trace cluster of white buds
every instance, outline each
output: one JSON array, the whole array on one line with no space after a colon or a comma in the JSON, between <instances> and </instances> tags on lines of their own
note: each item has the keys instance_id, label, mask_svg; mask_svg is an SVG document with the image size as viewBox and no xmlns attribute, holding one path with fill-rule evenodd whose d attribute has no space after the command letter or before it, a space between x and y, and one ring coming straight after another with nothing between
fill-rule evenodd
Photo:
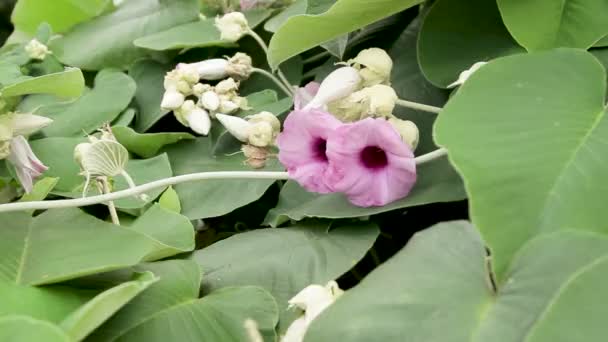
<instances>
[{"instance_id":1,"label":"cluster of white buds","mask_svg":"<svg viewBox=\"0 0 608 342\"><path fill-rule=\"evenodd\" d=\"M305 99L306 91L299 92L300 98L296 99L296 103L306 103L302 109L323 108L344 122L352 122L364 119L368 117L385 118L399 133L404 141L414 150L417 146L419 135L416 125L412 122L396 118L393 114L398 98L397 94L390 84L390 79L393 63L390 57L384 50L377 48L371 48L362 51L354 58L346 62L346 66L340 67L328 75L319 86L318 90L310 100Z\"/></svg>"},{"instance_id":2,"label":"cluster of white buds","mask_svg":"<svg viewBox=\"0 0 608 342\"><path fill-rule=\"evenodd\" d=\"M239 82L236 80L243 80L248 78L253 70L251 57L243 53L237 53L232 57L225 59L211 59L195 63L179 63L175 69L167 73L164 80L165 93L161 102L161 109L168 111L172 111L179 122L199 134L207 135L211 127L211 120L217 113L232 114L239 110L248 108L246 99L238 95ZM203 80L210 81L221 80L215 86L199 82Z\"/></svg>"},{"instance_id":3,"label":"cluster of white buds","mask_svg":"<svg viewBox=\"0 0 608 342\"><path fill-rule=\"evenodd\" d=\"M238 41L239 39L250 31L249 25L247 20L243 13L239 12L231 12L215 19L215 25L220 32L220 39L232 42Z\"/></svg>"},{"instance_id":4,"label":"cluster of white buds","mask_svg":"<svg viewBox=\"0 0 608 342\"><path fill-rule=\"evenodd\" d=\"M29 58L37 60L45 60L46 56L52 53L47 46L36 39L32 39L26 44L24 48Z\"/></svg>"}]
</instances>

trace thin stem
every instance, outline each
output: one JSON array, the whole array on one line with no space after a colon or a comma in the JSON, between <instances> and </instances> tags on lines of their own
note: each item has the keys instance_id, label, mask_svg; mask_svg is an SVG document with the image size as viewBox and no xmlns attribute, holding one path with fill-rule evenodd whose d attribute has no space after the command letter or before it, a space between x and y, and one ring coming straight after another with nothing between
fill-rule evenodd
<instances>
[{"instance_id":1,"label":"thin stem","mask_svg":"<svg viewBox=\"0 0 608 342\"><path fill-rule=\"evenodd\" d=\"M120 225L120 223L115 205L113 201L108 201L107 204L111 218L112 222L116 225ZM97 183L101 191L100 192L104 194L108 194L112 192L111 191L107 178L103 177L97 179Z\"/></svg>"},{"instance_id":2,"label":"thin stem","mask_svg":"<svg viewBox=\"0 0 608 342\"><path fill-rule=\"evenodd\" d=\"M258 43L265 53L267 56L268 54L268 47L262 38L254 31L250 29L249 28L248 34ZM293 97L293 87L279 68L277 68L277 74L279 78L290 91L290 93Z\"/></svg>"},{"instance_id":3,"label":"thin stem","mask_svg":"<svg viewBox=\"0 0 608 342\"><path fill-rule=\"evenodd\" d=\"M78 207L102 203L138 195L159 188L163 188L172 185L194 181L216 179L269 179L280 180L289 179L288 172L246 171L220 171L218 172L205 172L188 174L162 179L127 189L106 194L84 198L44 201L19 202L4 204L0 205L0 212L8 212L26 210L32 210L61 208Z\"/></svg>"},{"instance_id":4,"label":"thin stem","mask_svg":"<svg viewBox=\"0 0 608 342\"><path fill-rule=\"evenodd\" d=\"M135 188L136 186L135 182L133 180L129 174L124 170L121 173L121 174L126 181L130 189L131 188ZM148 196L145 194L141 194L137 196L139 197L138 198L143 201L147 201L148 200Z\"/></svg>"},{"instance_id":5,"label":"thin stem","mask_svg":"<svg viewBox=\"0 0 608 342\"><path fill-rule=\"evenodd\" d=\"M447 155L447 150L444 148L440 148L438 149L433 151L415 158L416 164L419 165L429 162Z\"/></svg>"},{"instance_id":6,"label":"thin stem","mask_svg":"<svg viewBox=\"0 0 608 342\"><path fill-rule=\"evenodd\" d=\"M439 113L443 109L442 108L414 102L401 99L396 100L396 104L401 106L404 107L423 111L433 113Z\"/></svg>"},{"instance_id":7,"label":"thin stem","mask_svg":"<svg viewBox=\"0 0 608 342\"><path fill-rule=\"evenodd\" d=\"M270 79L285 92L288 96L292 96L293 95L291 91L278 79L271 73L263 69L257 68L252 68L252 71L261 74Z\"/></svg>"}]
</instances>

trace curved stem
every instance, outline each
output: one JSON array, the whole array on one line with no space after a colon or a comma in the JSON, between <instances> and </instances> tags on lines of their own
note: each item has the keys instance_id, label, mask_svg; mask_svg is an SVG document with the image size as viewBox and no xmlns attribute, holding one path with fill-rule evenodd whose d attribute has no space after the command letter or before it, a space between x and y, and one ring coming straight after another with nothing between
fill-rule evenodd
<instances>
[{"instance_id":1,"label":"curved stem","mask_svg":"<svg viewBox=\"0 0 608 342\"><path fill-rule=\"evenodd\" d=\"M108 201L107 204L110 213L111 219L113 224L117 225L121 225L119 219L115 205L113 201ZM98 185L100 189L103 194L107 194L111 192L111 190L107 178L103 177L97 179Z\"/></svg>"},{"instance_id":2,"label":"curved stem","mask_svg":"<svg viewBox=\"0 0 608 342\"><path fill-rule=\"evenodd\" d=\"M420 165L429 162L447 155L447 149L443 148L439 148L439 149L433 151L417 157L415 159L417 165Z\"/></svg>"},{"instance_id":3,"label":"curved stem","mask_svg":"<svg viewBox=\"0 0 608 342\"><path fill-rule=\"evenodd\" d=\"M270 79L285 92L288 96L292 96L293 95L291 91L278 79L271 73L263 69L257 68L252 68L252 71L261 74Z\"/></svg>"},{"instance_id":4,"label":"curved stem","mask_svg":"<svg viewBox=\"0 0 608 342\"><path fill-rule=\"evenodd\" d=\"M155 189L186 182L215 179L289 179L288 172L241 171L220 171L218 172L205 172L182 175L158 180L131 188L102 195L88 197L84 198L46 201L19 202L4 204L0 205L0 212L6 212L26 210L78 207L96 204L120 199L138 195Z\"/></svg>"},{"instance_id":5,"label":"curved stem","mask_svg":"<svg viewBox=\"0 0 608 342\"><path fill-rule=\"evenodd\" d=\"M262 38L255 32L253 30L249 29L248 33L260 46L264 51L267 56L268 54L268 47ZM277 68L277 74L279 78L290 91L289 93L293 96L293 87L279 68Z\"/></svg>"},{"instance_id":6,"label":"curved stem","mask_svg":"<svg viewBox=\"0 0 608 342\"><path fill-rule=\"evenodd\" d=\"M419 110L432 113L437 113L438 115L442 109L442 108L414 102L401 99L396 100L396 104L400 106L417 110Z\"/></svg>"}]
</instances>

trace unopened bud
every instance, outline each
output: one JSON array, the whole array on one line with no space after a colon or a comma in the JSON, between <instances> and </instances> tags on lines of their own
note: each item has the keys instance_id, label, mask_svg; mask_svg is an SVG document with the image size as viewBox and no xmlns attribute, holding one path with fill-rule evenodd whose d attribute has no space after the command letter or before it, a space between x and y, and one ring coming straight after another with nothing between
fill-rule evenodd
<instances>
[{"instance_id":1,"label":"unopened bud","mask_svg":"<svg viewBox=\"0 0 608 342\"><path fill-rule=\"evenodd\" d=\"M36 39L33 39L27 43L25 47L25 50L28 55L31 59L42 60L44 60L47 55L51 54L47 46L43 44Z\"/></svg>"},{"instance_id":2,"label":"unopened bud","mask_svg":"<svg viewBox=\"0 0 608 342\"><path fill-rule=\"evenodd\" d=\"M236 92L238 90L239 84L232 78L228 78L217 83L215 87L215 91L219 94L227 94Z\"/></svg>"},{"instance_id":3,"label":"unopened bud","mask_svg":"<svg viewBox=\"0 0 608 342\"><path fill-rule=\"evenodd\" d=\"M488 63L486 62L476 62L468 69L460 73L458 79L454 82L448 85L447 88L454 88L463 84L464 84L467 79L484 65Z\"/></svg>"},{"instance_id":4,"label":"unopened bud","mask_svg":"<svg viewBox=\"0 0 608 342\"><path fill-rule=\"evenodd\" d=\"M281 125L280 121L278 119L275 115L271 113L266 111L259 112L260 113L246 117L248 121L253 124L256 124L260 122L264 122L268 123L272 127L273 133L273 138L277 138L276 137L280 131Z\"/></svg>"},{"instance_id":5,"label":"unopened bud","mask_svg":"<svg viewBox=\"0 0 608 342\"><path fill-rule=\"evenodd\" d=\"M224 78L228 76L227 69L229 63L227 60L220 58L216 58L214 59L210 59L195 63L189 64L195 67L198 73L198 78L206 80L219 80Z\"/></svg>"},{"instance_id":6,"label":"unopened bud","mask_svg":"<svg viewBox=\"0 0 608 342\"><path fill-rule=\"evenodd\" d=\"M240 12L232 12L224 15L224 16L215 18L215 25L220 32L220 38L227 41L234 42L238 40L249 31L249 26L246 17Z\"/></svg>"},{"instance_id":7,"label":"unopened bud","mask_svg":"<svg viewBox=\"0 0 608 342\"><path fill-rule=\"evenodd\" d=\"M347 63L353 65L358 68L364 84L366 86L370 86L378 84L390 84L390 79L393 63L391 58L384 50L377 48L371 48L360 51L356 57L348 61Z\"/></svg>"},{"instance_id":8,"label":"unopened bud","mask_svg":"<svg viewBox=\"0 0 608 342\"><path fill-rule=\"evenodd\" d=\"M200 78L199 77L199 73L195 65L183 63L179 63L176 68L178 71L180 75L182 80L190 84L194 84L198 82Z\"/></svg>"},{"instance_id":9,"label":"unopened bud","mask_svg":"<svg viewBox=\"0 0 608 342\"><path fill-rule=\"evenodd\" d=\"M274 144L276 135L273 130L271 124L267 122L259 122L254 124L250 127L248 140L251 145L259 147L265 147Z\"/></svg>"},{"instance_id":10,"label":"unopened bud","mask_svg":"<svg viewBox=\"0 0 608 342\"><path fill-rule=\"evenodd\" d=\"M214 92L212 91L205 91L201 96L199 102L202 107L207 110L212 111L217 111L220 105L220 99L218 95Z\"/></svg>"},{"instance_id":11,"label":"unopened bud","mask_svg":"<svg viewBox=\"0 0 608 342\"><path fill-rule=\"evenodd\" d=\"M251 57L244 53L238 52L232 57L228 61L228 65L226 68L226 70L230 76L236 79L241 80L248 79L253 69L252 65L252 61Z\"/></svg>"},{"instance_id":12,"label":"unopened bud","mask_svg":"<svg viewBox=\"0 0 608 342\"><path fill-rule=\"evenodd\" d=\"M207 84L198 83L192 86L192 91L195 96L200 97L201 97L204 92L208 91L213 89L213 87Z\"/></svg>"},{"instance_id":13,"label":"unopened bud","mask_svg":"<svg viewBox=\"0 0 608 342\"><path fill-rule=\"evenodd\" d=\"M222 113L231 114L235 112L239 109L239 105L229 100L222 100L219 107L218 111Z\"/></svg>"},{"instance_id":14,"label":"unopened bud","mask_svg":"<svg viewBox=\"0 0 608 342\"><path fill-rule=\"evenodd\" d=\"M184 118L190 128L195 132L202 135L208 135L211 127L211 121L208 112L196 106L193 110L184 114Z\"/></svg>"},{"instance_id":15,"label":"unopened bud","mask_svg":"<svg viewBox=\"0 0 608 342\"><path fill-rule=\"evenodd\" d=\"M365 88L355 94L360 97L360 101L364 104L365 113L363 113L362 118L366 116L378 117L380 116L387 117L391 116L396 104L398 97L394 89L388 85L378 84L373 86Z\"/></svg>"},{"instance_id":16,"label":"unopened bud","mask_svg":"<svg viewBox=\"0 0 608 342\"><path fill-rule=\"evenodd\" d=\"M359 88L361 82L361 78L357 70L351 67L342 67L335 70L326 77L321 84L317 93L313 99L304 107L304 109L319 108L324 106L329 103L348 96Z\"/></svg>"},{"instance_id":17,"label":"unopened bud","mask_svg":"<svg viewBox=\"0 0 608 342\"><path fill-rule=\"evenodd\" d=\"M161 108L167 110L174 110L180 108L184 104L185 96L175 88L171 88L166 90L163 96L161 103Z\"/></svg>"},{"instance_id":18,"label":"unopened bud","mask_svg":"<svg viewBox=\"0 0 608 342\"><path fill-rule=\"evenodd\" d=\"M413 152L415 150L418 144L419 140L419 131L416 125L411 121L407 120L403 120L393 117L391 117L388 121L395 129L399 134L404 142L409 145Z\"/></svg>"},{"instance_id":19,"label":"unopened bud","mask_svg":"<svg viewBox=\"0 0 608 342\"><path fill-rule=\"evenodd\" d=\"M249 139L251 126L253 125L249 122L239 117L217 113L215 118L225 127L227 131L237 139L243 142L247 142Z\"/></svg>"}]
</instances>

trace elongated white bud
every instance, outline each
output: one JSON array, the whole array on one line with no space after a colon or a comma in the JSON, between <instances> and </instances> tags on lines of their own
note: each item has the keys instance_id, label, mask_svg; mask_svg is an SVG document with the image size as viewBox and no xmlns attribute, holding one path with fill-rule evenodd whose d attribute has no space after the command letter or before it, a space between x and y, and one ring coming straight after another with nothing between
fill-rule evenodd
<instances>
[{"instance_id":1,"label":"elongated white bud","mask_svg":"<svg viewBox=\"0 0 608 342\"><path fill-rule=\"evenodd\" d=\"M210 59L195 63L190 64L195 67L198 73L199 78L206 80L219 80L227 77L228 75L227 70L229 63L227 60L220 58Z\"/></svg>"},{"instance_id":2,"label":"elongated white bud","mask_svg":"<svg viewBox=\"0 0 608 342\"><path fill-rule=\"evenodd\" d=\"M205 91L201 96L199 101L200 105L207 110L212 111L217 111L220 105L220 99L218 95L214 92L212 91Z\"/></svg>"},{"instance_id":3,"label":"elongated white bud","mask_svg":"<svg viewBox=\"0 0 608 342\"><path fill-rule=\"evenodd\" d=\"M358 70L352 67L341 67L329 74L322 82L316 95L304 108L304 110L312 108L319 108L324 106L329 103L345 97L349 95L358 89L361 83L361 77L359 74Z\"/></svg>"},{"instance_id":4,"label":"elongated white bud","mask_svg":"<svg viewBox=\"0 0 608 342\"><path fill-rule=\"evenodd\" d=\"M185 96L175 88L171 88L166 90L163 96L161 103L161 108L167 110L174 110L180 108L183 104L185 100Z\"/></svg>"},{"instance_id":5,"label":"elongated white bud","mask_svg":"<svg viewBox=\"0 0 608 342\"><path fill-rule=\"evenodd\" d=\"M216 117L221 124L225 127L228 132L240 141L244 142L248 141L252 124L246 120L239 117L217 113Z\"/></svg>"},{"instance_id":6,"label":"elongated white bud","mask_svg":"<svg viewBox=\"0 0 608 342\"><path fill-rule=\"evenodd\" d=\"M211 126L211 121L208 112L201 108L195 107L194 109L184 114L184 117L188 124L191 129L195 132L202 135L206 135L209 133Z\"/></svg>"}]
</instances>

